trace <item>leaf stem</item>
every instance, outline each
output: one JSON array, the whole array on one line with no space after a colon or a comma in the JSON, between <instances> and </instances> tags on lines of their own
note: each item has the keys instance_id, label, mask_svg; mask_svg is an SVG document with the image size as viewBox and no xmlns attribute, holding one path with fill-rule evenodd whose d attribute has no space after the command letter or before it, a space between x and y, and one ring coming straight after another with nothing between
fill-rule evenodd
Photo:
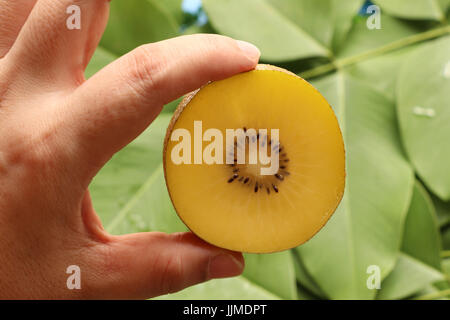
<instances>
[{"instance_id":1,"label":"leaf stem","mask_svg":"<svg viewBox=\"0 0 450 320\"><path fill-rule=\"evenodd\" d=\"M433 299L442 298L450 295L450 289L444 289L446 290L439 291L432 293L420 296L415 298L414 300L431 300Z\"/></svg>"},{"instance_id":2,"label":"leaf stem","mask_svg":"<svg viewBox=\"0 0 450 320\"><path fill-rule=\"evenodd\" d=\"M362 53L354 56L338 59L327 64L322 65L309 70L305 71L300 74L301 77L306 79L316 77L334 70L346 67L362 61L371 58L420 42L438 37L446 34L450 34L450 24L442 27L433 29L428 31L417 34L398 40L388 44Z\"/></svg>"}]
</instances>

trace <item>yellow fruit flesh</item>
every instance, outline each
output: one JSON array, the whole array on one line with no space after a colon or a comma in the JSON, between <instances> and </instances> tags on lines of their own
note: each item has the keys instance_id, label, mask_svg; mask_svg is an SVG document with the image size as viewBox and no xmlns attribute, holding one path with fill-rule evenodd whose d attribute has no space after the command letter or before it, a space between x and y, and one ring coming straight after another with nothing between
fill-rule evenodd
<instances>
[{"instance_id":1,"label":"yellow fruit flesh","mask_svg":"<svg viewBox=\"0 0 450 320\"><path fill-rule=\"evenodd\" d=\"M226 137L225 130L242 128L267 129L279 129L279 139L285 156L288 173L281 182L276 179L278 192L262 190L255 192L254 187L237 180L229 183L233 168L226 164L174 164L171 159L171 150L179 142L166 139L165 158L164 162L167 186L173 203L178 214L191 231L206 241L217 246L237 251L259 253L274 252L294 247L310 239L326 222L334 212L342 197L345 183L345 155L342 137L335 115L325 99L309 83L298 77L276 70L254 70L221 81L210 83L198 91L184 108L167 134L178 128L188 129L194 139L194 121L202 120L203 133L210 128L218 128ZM256 171L254 166L240 171L249 176ZM260 177L254 179L275 179L267 176ZM192 160L195 149L192 143ZM210 142L203 142L204 149Z\"/></svg>"}]
</instances>

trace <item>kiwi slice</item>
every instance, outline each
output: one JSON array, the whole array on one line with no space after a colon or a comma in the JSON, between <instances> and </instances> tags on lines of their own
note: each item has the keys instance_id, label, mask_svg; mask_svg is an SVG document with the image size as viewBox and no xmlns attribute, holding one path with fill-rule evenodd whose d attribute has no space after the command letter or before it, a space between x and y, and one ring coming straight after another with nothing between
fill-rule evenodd
<instances>
[{"instance_id":1,"label":"kiwi slice","mask_svg":"<svg viewBox=\"0 0 450 320\"><path fill-rule=\"evenodd\" d=\"M322 95L309 83L287 70L267 65L259 65L256 69L220 81L212 82L187 95L179 105L168 128L164 144L164 172L170 196L178 215L191 231L209 243L232 250L253 253L265 253L285 250L300 245L309 239L321 229L335 211L343 195L345 182L345 152L341 131L332 109ZM252 142L267 148L267 156L277 155L278 165L268 174L270 165L258 156L256 161L251 162L250 157L254 151L250 146ZM245 133L243 139L227 139L227 129ZM245 162L237 161L238 149L245 150ZM199 159L207 153L218 161L213 162ZM219 135L204 134L212 129ZM278 136L275 140L274 129L278 129ZM233 153L231 160L226 157ZM224 145L221 151L218 145ZM262 168L268 169L262 174Z\"/></svg>"}]
</instances>

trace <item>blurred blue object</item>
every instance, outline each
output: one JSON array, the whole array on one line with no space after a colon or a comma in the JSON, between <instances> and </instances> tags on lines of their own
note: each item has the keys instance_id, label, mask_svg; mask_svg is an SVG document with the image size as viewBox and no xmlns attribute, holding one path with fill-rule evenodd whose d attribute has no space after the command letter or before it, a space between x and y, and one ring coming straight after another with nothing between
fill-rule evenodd
<instances>
[{"instance_id":1,"label":"blurred blue object","mask_svg":"<svg viewBox=\"0 0 450 320\"><path fill-rule=\"evenodd\" d=\"M362 7L361 8L359 12L359 15L364 16L368 15L367 14L367 9L369 6L375 4L372 1L368 0L366 0Z\"/></svg>"},{"instance_id":2,"label":"blurred blue object","mask_svg":"<svg viewBox=\"0 0 450 320\"><path fill-rule=\"evenodd\" d=\"M202 4L201 0L183 0L182 5L182 7L183 11L184 11L191 14L197 14L200 9L202 5Z\"/></svg>"}]
</instances>

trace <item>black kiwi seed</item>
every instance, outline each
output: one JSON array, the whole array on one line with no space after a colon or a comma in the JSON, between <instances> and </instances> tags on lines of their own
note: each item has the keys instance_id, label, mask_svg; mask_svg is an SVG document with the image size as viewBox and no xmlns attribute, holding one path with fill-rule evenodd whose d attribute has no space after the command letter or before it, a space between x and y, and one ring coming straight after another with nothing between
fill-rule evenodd
<instances>
[{"instance_id":1,"label":"black kiwi seed","mask_svg":"<svg viewBox=\"0 0 450 320\"><path fill-rule=\"evenodd\" d=\"M281 181L285 180L283 179L285 178L281 175L277 173L277 174L274 175L275 177Z\"/></svg>"},{"instance_id":2,"label":"black kiwi seed","mask_svg":"<svg viewBox=\"0 0 450 320\"><path fill-rule=\"evenodd\" d=\"M275 192L278 193L278 187L276 185L272 184L272 186Z\"/></svg>"},{"instance_id":3,"label":"black kiwi seed","mask_svg":"<svg viewBox=\"0 0 450 320\"><path fill-rule=\"evenodd\" d=\"M238 179L238 174L233 174L233 176L228 180L228 184L229 183L233 182L237 177Z\"/></svg>"}]
</instances>

